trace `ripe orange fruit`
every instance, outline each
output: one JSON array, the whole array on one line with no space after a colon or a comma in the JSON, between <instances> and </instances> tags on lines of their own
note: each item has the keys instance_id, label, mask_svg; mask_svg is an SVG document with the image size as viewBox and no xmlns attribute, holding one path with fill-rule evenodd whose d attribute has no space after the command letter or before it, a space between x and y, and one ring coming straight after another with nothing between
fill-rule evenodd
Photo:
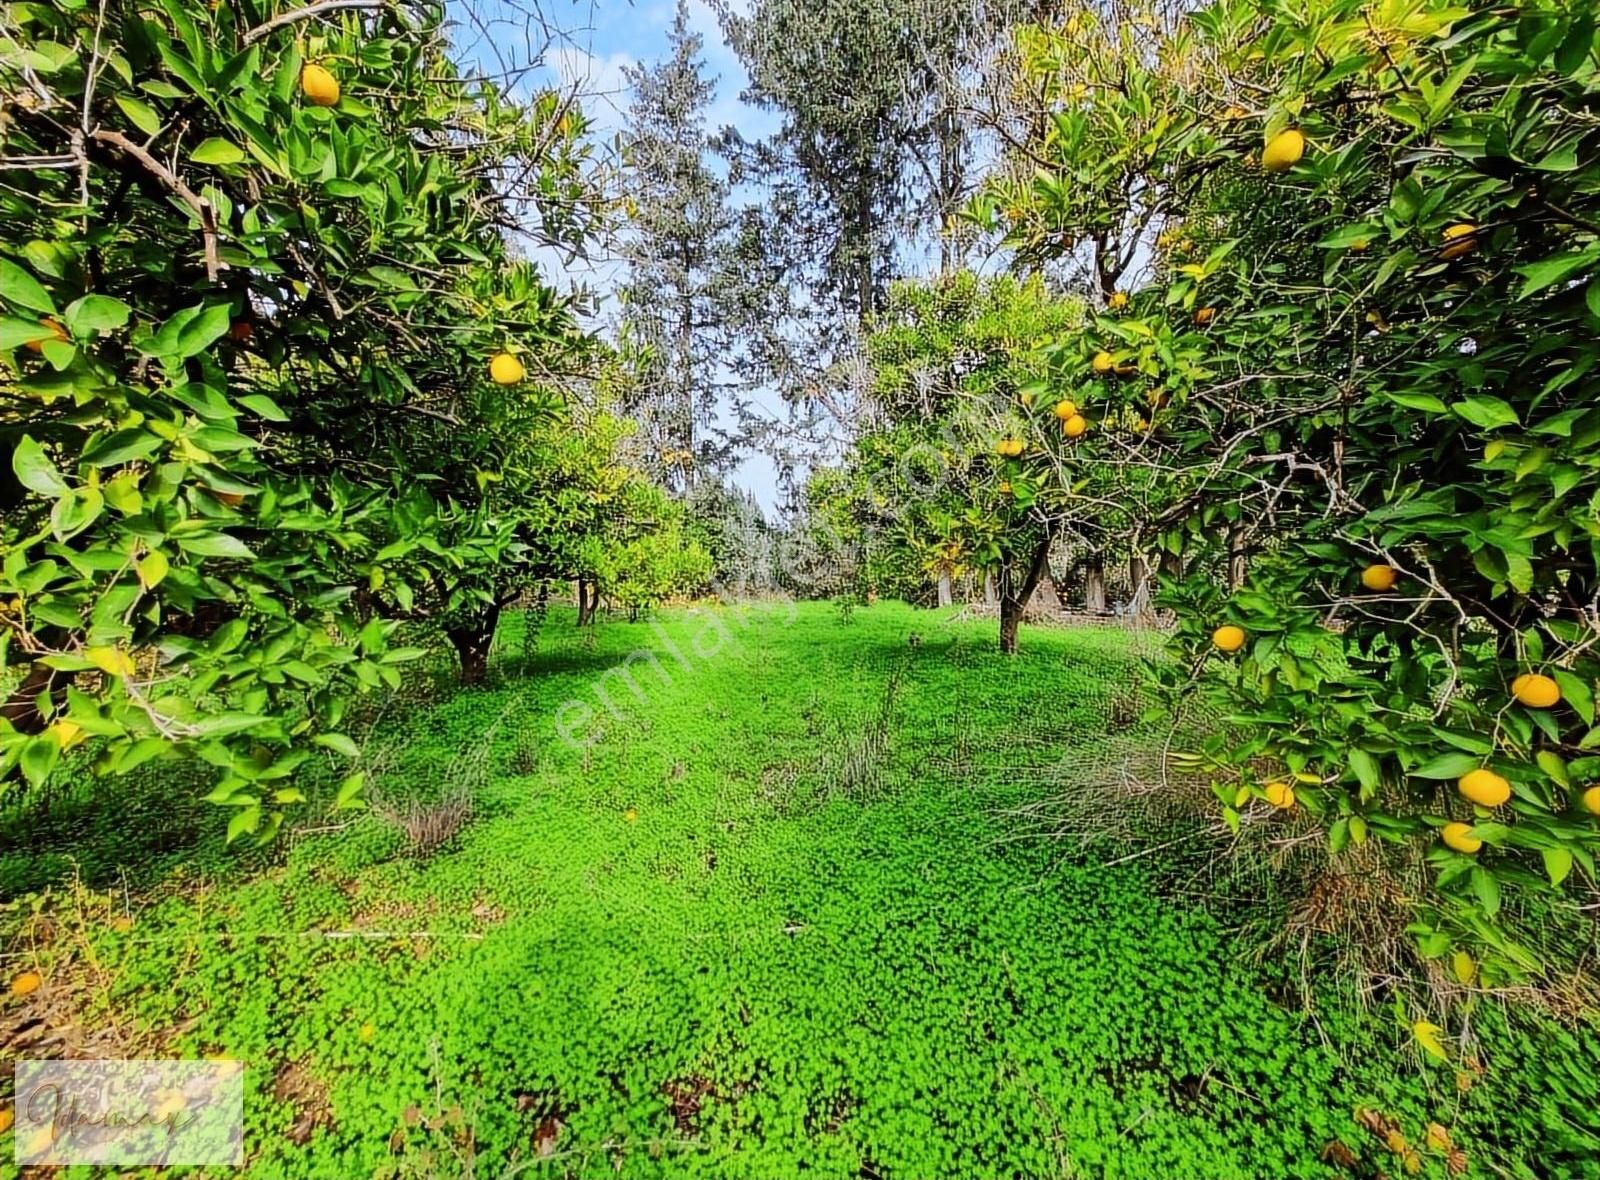
<instances>
[{"instance_id":1,"label":"ripe orange fruit","mask_svg":"<svg viewBox=\"0 0 1600 1180\"><path fill-rule=\"evenodd\" d=\"M1535 673L1524 673L1514 679L1511 686L1513 695L1518 702L1529 708L1549 708L1561 701L1561 692L1557 683L1550 677Z\"/></svg>"},{"instance_id":2,"label":"ripe orange fruit","mask_svg":"<svg viewBox=\"0 0 1600 1180\"><path fill-rule=\"evenodd\" d=\"M1013 437L1001 438L997 446L997 452L1004 457L1016 457L1022 454L1025 446L1022 440Z\"/></svg>"},{"instance_id":3,"label":"ripe orange fruit","mask_svg":"<svg viewBox=\"0 0 1600 1180\"><path fill-rule=\"evenodd\" d=\"M53 318L46 316L39 319L40 325L50 330L55 340L61 342L68 342L70 338L61 324ZM36 354L42 354L44 339L27 341L24 346L27 350Z\"/></svg>"},{"instance_id":4,"label":"ripe orange fruit","mask_svg":"<svg viewBox=\"0 0 1600 1180\"><path fill-rule=\"evenodd\" d=\"M1292 808L1295 802L1295 794L1292 786L1286 782L1276 781L1264 785L1264 796L1269 804L1277 808L1285 810Z\"/></svg>"},{"instance_id":5,"label":"ripe orange fruit","mask_svg":"<svg viewBox=\"0 0 1600 1180\"><path fill-rule=\"evenodd\" d=\"M312 63L303 67L300 80L302 93L311 104L323 107L331 107L337 104L340 98L340 83L325 67Z\"/></svg>"},{"instance_id":6,"label":"ripe orange fruit","mask_svg":"<svg viewBox=\"0 0 1600 1180\"><path fill-rule=\"evenodd\" d=\"M1281 132L1268 142L1262 152L1261 165L1264 171L1275 173L1288 170L1302 158L1306 144L1305 136L1297 129L1290 128Z\"/></svg>"},{"instance_id":7,"label":"ripe orange fruit","mask_svg":"<svg viewBox=\"0 0 1600 1180\"><path fill-rule=\"evenodd\" d=\"M1108 372L1113 368L1115 363L1111 353L1103 350L1096 353L1092 359L1091 365L1094 372L1102 374Z\"/></svg>"},{"instance_id":8,"label":"ripe orange fruit","mask_svg":"<svg viewBox=\"0 0 1600 1180\"><path fill-rule=\"evenodd\" d=\"M1478 247L1477 227L1469 223L1460 223L1447 228L1443 233L1445 244L1437 256L1442 260L1450 260L1474 251Z\"/></svg>"},{"instance_id":9,"label":"ripe orange fruit","mask_svg":"<svg viewBox=\"0 0 1600 1180\"><path fill-rule=\"evenodd\" d=\"M1511 796L1510 784L1505 778L1486 768L1480 768L1463 775L1458 781L1458 790L1463 797L1482 807L1491 808L1504 804Z\"/></svg>"},{"instance_id":10,"label":"ripe orange fruit","mask_svg":"<svg viewBox=\"0 0 1600 1180\"><path fill-rule=\"evenodd\" d=\"M1580 798L1584 808L1593 814L1600 815L1600 785L1588 787L1583 793Z\"/></svg>"},{"instance_id":11,"label":"ripe orange fruit","mask_svg":"<svg viewBox=\"0 0 1600 1180\"><path fill-rule=\"evenodd\" d=\"M1074 439L1083 435L1089 426L1086 420L1082 415L1076 413L1061 423L1065 437Z\"/></svg>"},{"instance_id":12,"label":"ripe orange fruit","mask_svg":"<svg viewBox=\"0 0 1600 1180\"><path fill-rule=\"evenodd\" d=\"M1204 326L1210 323L1215 316L1216 310L1214 307L1208 306L1196 309L1193 316L1194 322L1199 326Z\"/></svg>"},{"instance_id":13,"label":"ripe orange fruit","mask_svg":"<svg viewBox=\"0 0 1600 1180\"><path fill-rule=\"evenodd\" d=\"M525 371L523 365L515 356L506 352L501 352L492 358L490 364L490 373L492 380L503 386L515 385L524 379Z\"/></svg>"},{"instance_id":14,"label":"ripe orange fruit","mask_svg":"<svg viewBox=\"0 0 1600 1180\"><path fill-rule=\"evenodd\" d=\"M1361 574L1361 582L1366 589L1378 592L1386 592L1392 589L1396 582L1397 574L1393 567L1382 563L1365 566Z\"/></svg>"},{"instance_id":15,"label":"ripe orange fruit","mask_svg":"<svg viewBox=\"0 0 1600 1180\"><path fill-rule=\"evenodd\" d=\"M1240 626L1229 624L1218 627L1212 634L1212 641L1215 647L1221 651L1231 653L1238 651L1244 644L1246 640L1246 633Z\"/></svg>"},{"instance_id":16,"label":"ripe orange fruit","mask_svg":"<svg viewBox=\"0 0 1600 1180\"><path fill-rule=\"evenodd\" d=\"M1484 841L1471 835L1471 825L1459 822L1453 822L1445 825L1441 830L1441 840L1451 849L1466 854L1475 854L1481 850Z\"/></svg>"},{"instance_id":17,"label":"ripe orange fruit","mask_svg":"<svg viewBox=\"0 0 1600 1180\"><path fill-rule=\"evenodd\" d=\"M38 990L42 985L42 976L36 971L30 971L17 975L11 982L10 988L11 996L19 998L27 996Z\"/></svg>"},{"instance_id":18,"label":"ripe orange fruit","mask_svg":"<svg viewBox=\"0 0 1600 1180\"><path fill-rule=\"evenodd\" d=\"M1077 407L1071 400L1063 399L1056 404L1054 411L1057 418L1064 422L1078 415Z\"/></svg>"}]
</instances>

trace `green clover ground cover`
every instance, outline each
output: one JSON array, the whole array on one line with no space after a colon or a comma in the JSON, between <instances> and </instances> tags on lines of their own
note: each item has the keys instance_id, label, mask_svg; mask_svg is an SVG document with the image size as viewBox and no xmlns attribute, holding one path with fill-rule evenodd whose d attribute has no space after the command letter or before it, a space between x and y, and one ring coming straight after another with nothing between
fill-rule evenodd
<instances>
[{"instance_id":1,"label":"green clover ground cover","mask_svg":"<svg viewBox=\"0 0 1600 1180\"><path fill-rule=\"evenodd\" d=\"M1105 739L1112 699L1138 681L1125 638L1114 632L1029 632L1017 658L990 652L992 626L882 604L844 621L822 604L720 613L729 638L709 660L691 654L719 641L705 614L665 614L661 625L693 670L662 654L670 685L636 661L640 701L615 676L605 682L624 717L599 716L581 753L555 737L556 710L569 698L596 705L596 678L641 646L663 647L649 624L606 624L589 640L564 621L547 623L531 668L401 718L380 788L429 796L450 780L476 784L475 820L431 858L403 856L396 833L369 816L336 833L298 840L276 866L225 871L214 889L171 891L126 932L94 935L112 1006L126 1022L176 1033L168 1049L245 1060L251 1177L459 1176L467 1154L486 1178L516 1160L526 1176L896 1177L1330 1177L1318 1153L1334 1137L1398 1173L1351 1118L1359 1104L1393 1115L1418 1142L1429 1119L1450 1125L1477 1175L1593 1175L1600 1063L1593 1037L1513 1031L1490 1010L1479 1016L1491 1072L1468 1096L1456 1095L1452 1070L1420 1061L1393 1023L1328 1015L1316 1024L1277 1005L1215 911L1161 897L1151 858L1114 867L1068 861L1048 842L1013 841L1004 810L1037 796L1037 766L1092 754Z\"/></svg>"}]
</instances>

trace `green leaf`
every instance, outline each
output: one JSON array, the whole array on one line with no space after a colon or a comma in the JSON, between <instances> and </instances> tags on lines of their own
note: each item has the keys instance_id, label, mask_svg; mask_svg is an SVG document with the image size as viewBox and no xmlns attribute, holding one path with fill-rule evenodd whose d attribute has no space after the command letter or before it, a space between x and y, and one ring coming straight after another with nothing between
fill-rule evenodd
<instances>
[{"instance_id":1,"label":"green leaf","mask_svg":"<svg viewBox=\"0 0 1600 1180\"><path fill-rule=\"evenodd\" d=\"M1409 773L1413 777L1436 780L1455 779L1481 766L1480 759L1469 754L1453 752L1437 756Z\"/></svg>"},{"instance_id":2,"label":"green leaf","mask_svg":"<svg viewBox=\"0 0 1600 1180\"><path fill-rule=\"evenodd\" d=\"M214 557L252 559L255 555L252 550L241 540L226 533L215 532L201 534L190 537L178 537L177 542L180 548L189 553L204 557Z\"/></svg>"},{"instance_id":3,"label":"green leaf","mask_svg":"<svg viewBox=\"0 0 1600 1180\"><path fill-rule=\"evenodd\" d=\"M1379 785L1380 769L1377 760L1367 751L1357 748L1352 748L1349 753L1350 764L1363 788L1374 790Z\"/></svg>"},{"instance_id":4,"label":"green leaf","mask_svg":"<svg viewBox=\"0 0 1600 1180\"><path fill-rule=\"evenodd\" d=\"M240 404L265 420L280 422L288 421L288 415L268 396L261 394L247 394L237 399Z\"/></svg>"},{"instance_id":5,"label":"green leaf","mask_svg":"<svg viewBox=\"0 0 1600 1180\"><path fill-rule=\"evenodd\" d=\"M161 447L163 440L141 428L130 428L102 437L83 452L80 462L99 467L115 466L133 459L146 457Z\"/></svg>"},{"instance_id":6,"label":"green leaf","mask_svg":"<svg viewBox=\"0 0 1600 1180\"><path fill-rule=\"evenodd\" d=\"M1493 873L1480 866L1474 866L1471 870L1469 878L1470 887L1489 917L1493 917L1500 910L1501 894L1499 883Z\"/></svg>"},{"instance_id":7,"label":"green leaf","mask_svg":"<svg viewBox=\"0 0 1600 1180\"><path fill-rule=\"evenodd\" d=\"M1483 429L1495 429L1519 424L1518 414L1508 403L1497 397L1481 395L1464 399L1452 407L1456 414L1470 423Z\"/></svg>"},{"instance_id":8,"label":"green leaf","mask_svg":"<svg viewBox=\"0 0 1600 1180\"><path fill-rule=\"evenodd\" d=\"M235 144L225 138L211 137L200 143L191 153L191 159L196 163L210 165L229 165L241 162L246 158L245 152Z\"/></svg>"},{"instance_id":9,"label":"green leaf","mask_svg":"<svg viewBox=\"0 0 1600 1180\"><path fill-rule=\"evenodd\" d=\"M1542 856L1546 872L1553 886L1559 886L1570 873L1573 866L1573 853L1564 847L1543 849Z\"/></svg>"},{"instance_id":10,"label":"green leaf","mask_svg":"<svg viewBox=\"0 0 1600 1180\"><path fill-rule=\"evenodd\" d=\"M1600 246L1592 246L1584 250L1557 255L1536 262L1514 267L1515 271L1525 277L1526 281L1517 298L1524 299L1555 284L1568 280L1591 266L1600 256Z\"/></svg>"},{"instance_id":11,"label":"green leaf","mask_svg":"<svg viewBox=\"0 0 1600 1180\"><path fill-rule=\"evenodd\" d=\"M341 783L336 794L333 810L340 810L363 807L367 804L361 796L365 781L365 772L356 771L346 777Z\"/></svg>"},{"instance_id":12,"label":"green leaf","mask_svg":"<svg viewBox=\"0 0 1600 1180\"><path fill-rule=\"evenodd\" d=\"M1571 782L1565 761L1554 751L1541 749L1535 753L1535 761L1551 780L1563 787L1570 789Z\"/></svg>"},{"instance_id":13,"label":"green leaf","mask_svg":"<svg viewBox=\"0 0 1600 1180\"><path fill-rule=\"evenodd\" d=\"M360 756L360 750L356 743L347 735L340 733L324 733L316 736L313 741L317 744L333 750L352 760L357 760Z\"/></svg>"},{"instance_id":14,"label":"green leaf","mask_svg":"<svg viewBox=\"0 0 1600 1180\"><path fill-rule=\"evenodd\" d=\"M55 498L63 495L70 489L61 474L45 453L40 445L28 435L24 435L13 450L12 463L13 472L24 486L40 495Z\"/></svg>"},{"instance_id":15,"label":"green leaf","mask_svg":"<svg viewBox=\"0 0 1600 1180\"><path fill-rule=\"evenodd\" d=\"M90 293L70 304L63 315L65 326L74 337L82 339L97 333L119 330L127 324L131 315L131 308L122 300Z\"/></svg>"},{"instance_id":16,"label":"green leaf","mask_svg":"<svg viewBox=\"0 0 1600 1180\"><path fill-rule=\"evenodd\" d=\"M1582 717L1586 724L1593 726L1595 717L1593 693L1590 684L1582 678L1565 669L1555 668L1550 671L1561 690L1563 699Z\"/></svg>"},{"instance_id":17,"label":"green leaf","mask_svg":"<svg viewBox=\"0 0 1600 1180\"><path fill-rule=\"evenodd\" d=\"M226 837L226 843L231 844L239 837L256 832L261 816L261 808L257 805L251 805L241 809L229 822Z\"/></svg>"},{"instance_id":18,"label":"green leaf","mask_svg":"<svg viewBox=\"0 0 1600 1180\"><path fill-rule=\"evenodd\" d=\"M24 776L31 785L38 786L46 780L59 761L61 748L54 736L49 734L41 734L31 738L23 748L20 763Z\"/></svg>"},{"instance_id":19,"label":"green leaf","mask_svg":"<svg viewBox=\"0 0 1600 1180\"><path fill-rule=\"evenodd\" d=\"M161 118L151 106L141 100L128 95L116 95L115 102L138 130L149 136L157 135L161 126Z\"/></svg>"},{"instance_id":20,"label":"green leaf","mask_svg":"<svg viewBox=\"0 0 1600 1180\"><path fill-rule=\"evenodd\" d=\"M0 258L0 297L13 305L51 314L56 314L55 304L48 293L33 276L11 261Z\"/></svg>"}]
</instances>

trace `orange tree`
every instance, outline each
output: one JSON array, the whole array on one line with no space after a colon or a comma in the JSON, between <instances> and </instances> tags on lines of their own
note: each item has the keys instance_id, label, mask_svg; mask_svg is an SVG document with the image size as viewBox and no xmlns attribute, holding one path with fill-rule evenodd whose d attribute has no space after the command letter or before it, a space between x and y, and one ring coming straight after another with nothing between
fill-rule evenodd
<instances>
[{"instance_id":1,"label":"orange tree","mask_svg":"<svg viewBox=\"0 0 1600 1180\"><path fill-rule=\"evenodd\" d=\"M216 800L235 809L229 835L269 835L304 794L289 778L317 744L348 758L357 751L340 727L353 693L395 683L411 650L390 647L394 625L371 595L385 574L373 555L409 526L395 489L418 484L459 491L506 477L492 452L439 454L439 437L408 428L425 420L479 435L497 423L481 406L525 396L525 377L572 348L566 312L531 271L509 265L508 226L566 239L585 230L578 117L546 94L525 105L455 71L442 33L443 8L429 4L258 9L175 0L165 5L29 6L11 12L16 37L0 66L5 108L0 224L0 435L10 459L0 487L0 771L41 781L71 747L88 743L98 770L119 772L182 747L218 769ZM472 557L490 580L505 553L449 538L447 562ZM359 772L346 777L338 798L349 802L360 789ZM481 529L492 535L504 524L478 512Z\"/></svg>"},{"instance_id":2,"label":"orange tree","mask_svg":"<svg viewBox=\"0 0 1600 1180\"><path fill-rule=\"evenodd\" d=\"M1196 570L1169 598L1180 610L1178 682L1194 667L1237 724L1206 747L1229 823L1246 807L1308 813L1325 828L1331 853L1373 837L1424 851L1436 887L1412 929L1428 957L1468 943L1482 956L1456 966L1494 984L1539 971L1540 955L1501 911L1593 886L1600 808L1593 691L1600 664L1600 531L1595 524L1600 414L1594 407L1600 208L1591 169L1600 141L1589 117L1598 87L1592 18L1561 3L1471 8L1424 1L1375 9L1351 0L1325 0L1294 10L1253 0L1229 0L1196 13L1185 34L1215 70L1192 86L1182 117L1195 125L1180 149L1194 159L1166 211L1195 258L1163 256L1156 282L1135 295L1120 334L1129 353L1168 352L1172 472L1157 523Z\"/></svg>"},{"instance_id":3,"label":"orange tree","mask_svg":"<svg viewBox=\"0 0 1600 1180\"><path fill-rule=\"evenodd\" d=\"M948 603L952 579L968 569L993 578L1001 612L1001 647L1014 651L1023 607L1044 574L1058 524L1054 501L1039 494L1044 484L1022 473L1023 434L1029 414L1042 411L1046 397L1040 375L1047 363L1039 350L1082 317L1078 301L1054 298L1040 280L988 279L958 271L931 281L896 284L885 311L876 317L866 346L872 381L847 480L836 490L847 497L872 570L893 569L910 573L903 590L914 595L936 582L941 600Z\"/></svg>"}]
</instances>

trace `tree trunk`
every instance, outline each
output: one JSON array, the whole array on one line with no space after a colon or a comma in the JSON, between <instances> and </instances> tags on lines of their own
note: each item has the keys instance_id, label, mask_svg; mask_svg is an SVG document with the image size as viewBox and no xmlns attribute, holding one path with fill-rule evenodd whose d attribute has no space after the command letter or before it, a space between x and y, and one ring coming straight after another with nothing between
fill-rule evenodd
<instances>
[{"instance_id":1,"label":"tree trunk","mask_svg":"<svg viewBox=\"0 0 1600 1180\"><path fill-rule=\"evenodd\" d=\"M1245 551L1244 526L1237 522L1230 527L1228 535L1228 589L1232 592L1239 590L1243 586L1247 576L1248 566L1248 559Z\"/></svg>"},{"instance_id":2,"label":"tree trunk","mask_svg":"<svg viewBox=\"0 0 1600 1180\"><path fill-rule=\"evenodd\" d=\"M487 610L476 619L447 629L448 638L456 650L460 664L460 683L464 685L478 685L486 679L490 654L501 610L498 605Z\"/></svg>"},{"instance_id":3,"label":"tree trunk","mask_svg":"<svg viewBox=\"0 0 1600 1180\"><path fill-rule=\"evenodd\" d=\"M41 693L50 692L54 687L58 674L52 669L41 663L35 663L30 668L11 696L0 705L0 718L5 718L19 733L36 734L44 730L47 716L38 709L37 699Z\"/></svg>"},{"instance_id":4,"label":"tree trunk","mask_svg":"<svg viewBox=\"0 0 1600 1180\"><path fill-rule=\"evenodd\" d=\"M1000 651L1006 654L1014 654L1017 647L1018 631L1025 607L1048 568L1048 554L1052 538L1047 533L1037 544L1031 557L1029 567L1021 585L1016 585L1009 563L1002 563L1000 571Z\"/></svg>"},{"instance_id":5,"label":"tree trunk","mask_svg":"<svg viewBox=\"0 0 1600 1180\"><path fill-rule=\"evenodd\" d=\"M1105 614L1108 610L1104 572L1104 559L1102 555L1096 554L1087 559L1085 570L1085 610L1091 614Z\"/></svg>"},{"instance_id":6,"label":"tree trunk","mask_svg":"<svg viewBox=\"0 0 1600 1180\"><path fill-rule=\"evenodd\" d=\"M950 570L947 568L940 571L937 582L937 603L940 608L952 606L953 601L952 577Z\"/></svg>"},{"instance_id":7,"label":"tree trunk","mask_svg":"<svg viewBox=\"0 0 1600 1180\"><path fill-rule=\"evenodd\" d=\"M1140 616L1149 615L1151 600L1151 588L1149 584L1149 566L1143 554L1134 551L1129 558L1130 599L1129 603L1130 613Z\"/></svg>"},{"instance_id":8,"label":"tree trunk","mask_svg":"<svg viewBox=\"0 0 1600 1180\"><path fill-rule=\"evenodd\" d=\"M986 606L994 606L998 604L998 592L995 578L992 571L986 571L983 580L983 601Z\"/></svg>"}]
</instances>

